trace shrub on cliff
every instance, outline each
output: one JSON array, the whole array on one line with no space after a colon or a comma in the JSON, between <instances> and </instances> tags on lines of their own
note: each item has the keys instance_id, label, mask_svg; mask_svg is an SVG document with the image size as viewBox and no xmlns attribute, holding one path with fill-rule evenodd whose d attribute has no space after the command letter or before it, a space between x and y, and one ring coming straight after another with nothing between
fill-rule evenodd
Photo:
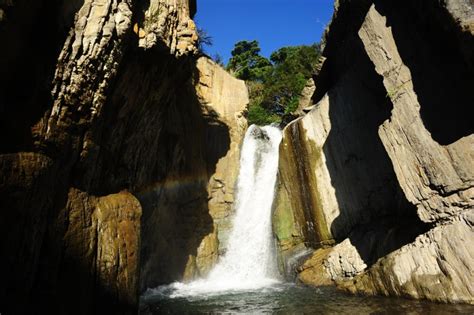
<instances>
[{"instance_id":1,"label":"shrub on cliff","mask_svg":"<svg viewBox=\"0 0 474 315\"><path fill-rule=\"evenodd\" d=\"M273 71L266 77L263 104L264 107L280 115L291 113L298 107L300 95L309 78L315 74L317 65L320 55L320 49L318 43L310 46L305 46L283 47L271 54L270 58L273 63Z\"/></svg>"},{"instance_id":2,"label":"shrub on cliff","mask_svg":"<svg viewBox=\"0 0 474 315\"><path fill-rule=\"evenodd\" d=\"M269 60L259 55L260 49L257 41L241 41L236 43L230 60L227 69L240 79L246 80L249 88L250 98L249 110L247 120L251 123L262 125L281 121L283 115L293 112L298 107L300 95L308 79L315 74L318 61L320 57L320 44L315 44L308 46L297 46L283 47L272 53Z\"/></svg>"},{"instance_id":3,"label":"shrub on cliff","mask_svg":"<svg viewBox=\"0 0 474 315\"><path fill-rule=\"evenodd\" d=\"M264 91L265 85L261 82L247 81L247 85L249 92L250 102L248 110L247 119L249 124L264 125L268 125L274 123L278 123L281 121L281 117L278 115L269 111L267 108L262 107L262 103L264 96Z\"/></svg>"}]
</instances>

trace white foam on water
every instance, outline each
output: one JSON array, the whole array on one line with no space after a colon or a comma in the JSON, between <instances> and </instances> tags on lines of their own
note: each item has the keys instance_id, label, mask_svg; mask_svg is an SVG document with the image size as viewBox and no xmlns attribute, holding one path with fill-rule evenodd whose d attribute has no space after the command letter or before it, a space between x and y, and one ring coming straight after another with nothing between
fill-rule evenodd
<instances>
[{"instance_id":1,"label":"white foam on water","mask_svg":"<svg viewBox=\"0 0 474 315\"><path fill-rule=\"evenodd\" d=\"M252 124L246 132L241 153L240 166L235 207L236 211L229 239L227 251L210 273L207 278L187 283L176 282L168 285L148 290L144 295L164 295L172 298L181 297L220 294L224 292L256 290L269 287L279 282L272 235L271 216L278 166L278 159L279 147L282 137L280 129L271 126L259 127Z\"/></svg>"}]
</instances>

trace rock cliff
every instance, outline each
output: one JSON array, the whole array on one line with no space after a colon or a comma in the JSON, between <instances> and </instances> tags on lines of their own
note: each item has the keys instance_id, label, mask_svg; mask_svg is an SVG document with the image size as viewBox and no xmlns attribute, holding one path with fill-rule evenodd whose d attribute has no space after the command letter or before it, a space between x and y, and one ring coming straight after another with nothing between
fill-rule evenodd
<instances>
[{"instance_id":1,"label":"rock cliff","mask_svg":"<svg viewBox=\"0 0 474 315\"><path fill-rule=\"evenodd\" d=\"M234 186L238 172L240 146L247 126L243 113L246 109L248 102L248 93L244 82L234 78L208 58L202 57L197 60L194 81L188 85L188 92L182 93L177 99L180 107L175 106L162 120L163 128L160 133L164 147L155 158L158 163L165 163L162 170L169 173L165 178L137 194L144 208L142 256L141 289L180 280L190 280L207 272L216 260L219 250L225 250L228 220L232 210ZM193 91L195 99L185 98ZM195 103L194 108L189 105Z\"/></svg>"},{"instance_id":2,"label":"rock cliff","mask_svg":"<svg viewBox=\"0 0 474 315\"><path fill-rule=\"evenodd\" d=\"M35 1L0 1L0 228L2 232L0 272L0 312L11 313L34 312L45 313L136 313L138 293L148 287L205 273L217 257L219 241L225 243L226 222L233 200L233 187L238 165L239 145L246 127L242 114L249 102L245 83L233 78L206 57L198 58L196 28L192 18L197 7L194 0L162 0L140 1L125 0Z\"/></svg>"},{"instance_id":3,"label":"rock cliff","mask_svg":"<svg viewBox=\"0 0 474 315\"><path fill-rule=\"evenodd\" d=\"M474 140L472 120L467 113L474 100L472 89L474 85L474 6L468 0L398 2L379 0L337 1L335 14L325 37L324 63L316 82L316 91L313 97L314 108L306 115L286 126L280 152L280 180L274 217L274 225L283 266L291 267L298 255L305 258L309 247L317 250L297 269L299 279L306 283L318 285L335 283L341 288L354 293L377 294L429 299L434 301L474 303L474 227Z\"/></svg>"},{"instance_id":4,"label":"rock cliff","mask_svg":"<svg viewBox=\"0 0 474 315\"><path fill-rule=\"evenodd\" d=\"M192 18L196 10L195 0L34 0L0 0L0 230L0 313L136 313L138 294L148 287L204 275L226 248L241 141L247 125L243 115L249 99L245 84L196 51L197 31ZM474 303L474 136L468 106L474 103L474 8L470 0L422 1L340 0L325 39L324 59L319 76L305 88L298 114L305 115L286 127L280 150L279 181L273 221L281 264L286 273L307 284L335 284L348 292L425 298L436 301Z\"/></svg>"}]
</instances>

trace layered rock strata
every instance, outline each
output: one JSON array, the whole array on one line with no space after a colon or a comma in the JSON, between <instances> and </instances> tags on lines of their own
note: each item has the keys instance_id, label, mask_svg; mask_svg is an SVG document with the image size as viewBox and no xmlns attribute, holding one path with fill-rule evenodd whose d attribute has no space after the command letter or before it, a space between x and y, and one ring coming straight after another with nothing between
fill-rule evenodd
<instances>
[{"instance_id":1,"label":"layered rock strata","mask_svg":"<svg viewBox=\"0 0 474 315\"><path fill-rule=\"evenodd\" d=\"M32 5L27 0L0 2L3 16L0 26L0 90L1 133L0 152L0 227L4 236L0 242L1 262L0 312L11 313L33 312L87 314L99 312L114 313L136 313L139 293L148 287L205 273L217 257L221 222L231 209L240 140L246 127L241 115L249 101L244 83L233 78L205 57L198 59L196 46L197 32L192 18L196 8L195 2L186 0L135 1L129 0L37 1Z\"/></svg>"},{"instance_id":2,"label":"layered rock strata","mask_svg":"<svg viewBox=\"0 0 474 315\"><path fill-rule=\"evenodd\" d=\"M292 257L308 248L316 248L315 252L298 270L300 281L316 285L335 283L350 292L424 298L435 301L474 303L474 251L472 218L474 209L474 139L472 123L466 115L468 106L474 103L474 96L470 91L474 85L474 34L471 27L474 10L469 1L395 3L382 1L339 1L325 41L326 45L323 55L327 58L316 81L317 88L313 98L315 108L285 129L280 152L280 180L274 224L283 264L288 264Z\"/></svg>"}]
</instances>

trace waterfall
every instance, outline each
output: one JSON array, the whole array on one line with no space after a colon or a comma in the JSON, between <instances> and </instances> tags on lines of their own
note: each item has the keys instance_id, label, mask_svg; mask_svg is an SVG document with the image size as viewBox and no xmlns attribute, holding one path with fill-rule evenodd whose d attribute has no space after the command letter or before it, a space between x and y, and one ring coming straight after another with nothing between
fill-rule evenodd
<instances>
[{"instance_id":1,"label":"waterfall","mask_svg":"<svg viewBox=\"0 0 474 315\"><path fill-rule=\"evenodd\" d=\"M271 212L278 166L278 150L281 139L281 132L278 128L267 126L262 128L252 125L246 133L241 153L240 170L237 188L236 211L227 252L215 268L210 272L209 279L216 280L221 279L231 286L244 286L251 287L255 285L259 286L276 273L276 260L273 254L273 243L271 223Z\"/></svg>"},{"instance_id":2,"label":"waterfall","mask_svg":"<svg viewBox=\"0 0 474 315\"><path fill-rule=\"evenodd\" d=\"M207 277L187 284L177 283L155 289L155 295L157 290L172 297L199 295L231 291L252 290L266 287L278 282L278 274L274 252L271 222L271 213L278 167L278 152L282 134L278 128L270 126L260 127L253 125L246 132L241 153L240 165L235 206L235 214L230 235L227 251Z\"/></svg>"}]
</instances>

